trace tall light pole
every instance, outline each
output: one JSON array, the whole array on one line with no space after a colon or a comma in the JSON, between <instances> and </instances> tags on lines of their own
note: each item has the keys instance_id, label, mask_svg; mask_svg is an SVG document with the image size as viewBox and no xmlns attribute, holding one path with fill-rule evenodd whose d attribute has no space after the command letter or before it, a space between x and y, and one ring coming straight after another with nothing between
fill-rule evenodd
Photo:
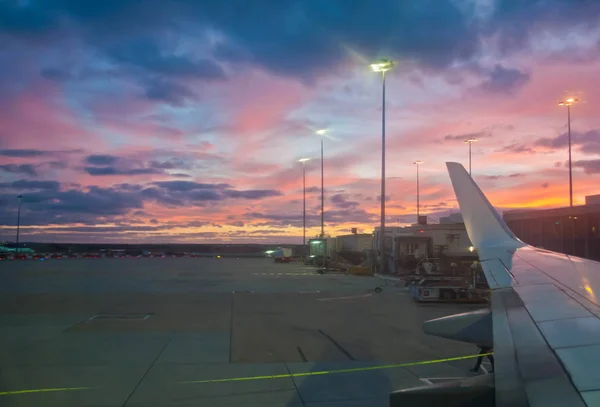
<instances>
[{"instance_id":1,"label":"tall light pole","mask_svg":"<svg viewBox=\"0 0 600 407\"><path fill-rule=\"evenodd\" d=\"M471 138L463 142L468 143L469 147L469 174L470 176L472 172L471 169L471 163L472 149L472 145L473 143L478 141L478 140L474 138Z\"/></svg>"},{"instance_id":2,"label":"tall light pole","mask_svg":"<svg viewBox=\"0 0 600 407\"><path fill-rule=\"evenodd\" d=\"M575 103L579 101L578 99L574 98L569 98L565 100L558 103L559 106L567 106L567 113L568 135L568 146L569 178L569 192L570 206L573 207L573 194L572 171L572 158L571 135L571 116L570 112L571 110L571 106Z\"/></svg>"},{"instance_id":3,"label":"tall light pole","mask_svg":"<svg viewBox=\"0 0 600 407\"><path fill-rule=\"evenodd\" d=\"M306 243L306 162L310 160L310 158L303 158L299 160L298 161L302 163L303 173L303 245L307 244Z\"/></svg>"},{"instance_id":4,"label":"tall light pole","mask_svg":"<svg viewBox=\"0 0 600 407\"><path fill-rule=\"evenodd\" d=\"M417 224L419 223L420 213L420 194L419 175L419 165L423 163L423 161L419 160L418 160L413 163L416 165L417 171L417 220Z\"/></svg>"},{"instance_id":5,"label":"tall light pole","mask_svg":"<svg viewBox=\"0 0 600 407\"><path fill-rule=\"evenodd\" d=\"M323 144L324 142L324 137L327 132L327 129L321 129L316 131L316 134L321 136L321 236L320 236L322 240L324 237L324 154L323 156L324 148Z\"/></svg>"},{"instance_id":6,"label":"tall light pole","mask_svg":"<svg viewBox=\"0 0 600 407\"><path fill-rule=\"evenodd\" d=\"M382 82L382 151L381 174L381 201L380 240L379 244L380 256L380 271L384 274L387 270L387 263L385 257L385 187L385 110L385 104L386 100L385 93L385 86L386 72L392 69L394 65L393 61L384 59L376 63L371 64L371 69L375 72L381 72Z\"/></svg>"},{"instance_id":7,"label":"tall light pole","mask_svg":"<svg viewBox=\"0 0 600 407\"><path fill-rule=\"evenodd\" d=\"M23 199L22 195L18 195L18 207L17 222L16 241L16 253L19 253L19 240L20 222L20 216L22 197Z\"/></svg>"}]
</instances>

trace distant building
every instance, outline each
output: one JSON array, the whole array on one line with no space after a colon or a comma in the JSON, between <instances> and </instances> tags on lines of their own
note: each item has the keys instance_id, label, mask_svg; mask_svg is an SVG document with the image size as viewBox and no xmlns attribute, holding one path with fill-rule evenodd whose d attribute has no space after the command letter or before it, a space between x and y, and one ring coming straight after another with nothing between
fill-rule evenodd
<instances>
[{"instance_id":1,"label":"distant building","mask_svg":"<svg viewBox=\"0 0 600 407\"><path fill-rule=\"evenodd\" d=\"M530 245L558 252L595 260L600 260L600 195L586 196L586 205L541 210L509 211L504 212L503 218L509 227L518 238Z\"/></svg>"},{"instance_id":2,"label":"distant building","mask_svg":"<svg viewBox=\"0 0 600 407\"><path fill-rule=\"evenodd\" d=\"M462 223L464 222L461 213L454 213L456 214L451 214L445 217L440 217L440 219L439 223L442 224L449 224Z\"/></svg>"},{"instance_id":3,"label":"distant building","mask_svg":"<svg viewBox=\"0 0 600 407\"><path fill-rule=\"evenodd\" d=\"M20 248L14 247L0 246L0 253L17 253L17 252L22 254L31 253L36 253L33 249L25 247L18 247Z\"/></svg>"},{"instance_id":4,"label":"distant building","mask_svg":"<svg viewBox=\"0 0 600 407\"><path fill-rule=\"evenodd\" d=\"M471 244L461 217L451 216L444 223L436 224L417 224L407 227L394 227L386 228L386 246L387 257L390 261L390 270L394 272L401 268L410 268L417 264L421 259L430 259L442 257L453 258L458 262L463 261L471 262L477 259L477 253L470 251ZM379 227L374 230L374 247L377 251L379 245Z\"/></svg>"},{"instance_id":5,"label":"distant building","mask_svg":"<svg viewBox=\"0 0 600 407\"><path fill-rule=\"evenodd\" d=\"M336 237L335 250L339 252L340 251L352 251L361 252L365 250L371 250L373 243L373 234L363 234L353 233L353 234L338 236Z\"/></svg>"}]
</instances>

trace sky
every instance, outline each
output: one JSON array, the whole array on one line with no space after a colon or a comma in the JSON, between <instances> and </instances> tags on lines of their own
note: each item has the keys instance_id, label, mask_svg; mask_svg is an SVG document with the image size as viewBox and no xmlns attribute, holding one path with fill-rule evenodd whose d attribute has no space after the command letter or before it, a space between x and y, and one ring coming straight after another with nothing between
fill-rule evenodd
<instances>
[{"instance_id":1,"label":"sky","mask_svg":"<svg viewBox=\"0 0 600 407\"><path fill-rule=\"evenodd\" d=\"M369 234L378 223L380 206L382 78L368 66L381 58L394 59L396 67L386 74L386 222L391 225L406 225L416 221L416 160L420 160L420 211L434 219L459 211L444 162L457 161L468 167L468 138L476 138L472 152L472 176L499 210L568 206L567 109L556 104L570 96L580 99L571 109L573 154L574 204L584 204L586 195L600 194L600 116L597 109L600 95L600 2L593 0L388 0L377 1L304 0L201 2L189 0L0 0L0 239L15 240L18 195L22 195L20 241L63 242L302 243L303 171L299 158L312 158L306 164L307 238L320 233L320 136L314 132L324 127L325 233L330 235L349 234L352 227Z\"/></svg>"}]
</instances>

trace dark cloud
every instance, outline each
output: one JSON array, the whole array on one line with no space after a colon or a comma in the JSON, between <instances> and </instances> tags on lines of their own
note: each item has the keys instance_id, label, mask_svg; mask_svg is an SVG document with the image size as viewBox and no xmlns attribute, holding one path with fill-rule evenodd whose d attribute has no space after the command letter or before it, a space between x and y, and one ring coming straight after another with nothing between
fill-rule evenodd
<instances>
[{"instance_id":1,"label":"dark cloud","mask_svg":"<svg viewBox=\"0 0 600 407\"><path fill-rule=\"evenodd\" d=\"M148 168L132 168L128 169L111 166L105 166L101 167L84 167L84 170L89 174L93 176L103 176L126 175L137 175L156 174L160 174L163 172L156 169Z\"/></svg>"},{"instance_id":2,"label":"dark cloud","mask_svg":"<svg viewBox=\"0 0 600 407\"><path fill-rule=\"evenodd\" d=\"M201 59L195 60L191 58L168 52L166 48L161 49L158 43L150 37L135 37L118 43L107 49L107 54L112 57L115 61L137 67L156 74L177 77L191 77L207 79L223 79L225 76L224 71L216 64L212 61L205 59Z\"/></svg>"},{"instance_id":3,"label":"dark cloud","mask_svg":"<svg viewBox=\"0 0 600 407\"><path fill-rule=\"evenodd\" d=\"M41 167L47 166L48 168L56 170L68 168L68 164L66 162L60 161L51 161L49 162L48 162L40 164Z\"/></svg>"},{"instance_id":4,"label":"dark cloud","mask_svg":"<svg viewBox=\"0 0 600 407\"><path fill-rule=\"evenodd\" d=\"M197 98L196 94L188 87L173 81L167 81L163 79L153 79L142 83L145 88L144 94L147 99L161 101L178 106L183 105L188 100L193 100Z\"/></svg>"},{"instance_id":5,"label":"dark cloud","mask_svg":"<svg viewBox=\"0 0 600 407\"><path fill-rule=\"evenodd\" d=\"M124 184L118 184L114 186L117 189L123 191L129 191L133 192L140 191L144 188L140 185L126 183L122 183ZM135 216L139 216L141 215L137 215Z\"/></svg>"},{"instance_id":6,"label":"dark cloud","mask_svg":"<svg viewBox=\"0 0 600 407\"><path fill-rule=\"evenodd\" d=\"M173 156L168 158L164 158L160 160L152 160L147 163L148 167L152 168L163 169L172 169L189 170L194 168L197 160L195 157L181 157Z\"/></svg>"},{"instance_id":7,"label":"dark cloud","mask_svg":"<svg viewBox=\"0 0 600 407\"><path fill-rule=\"evenodd\" d=\"M486 29L486 33L496 33L501 51L509 53L527 48L530 44L531 34L535 32L547 32L555 29L570 28L576 25L581 28L596 29L597 17L600 13L600 3L596 0L502 0L495 3L494 12Z\"/></svg>"},{"instance_id":8,"label":"dark cloud","mask_svg":"<svg viewBox=\"0 0 600 407\"><path fill-rule=\"evenodd\" d=\"M432 209L441 209L446 208L450 205L446 202L440 202L436 204L428 204L422 205L423 208ZM402 222L406 223L405 221Z\"/></svg>"},{"instance_id":9,"label":"dark cloud","mask_svg":"<svg viewBox=\"0 0 600 407\"><path fill-rule=\"evenodd\" d=\"M571 137L572 145L578 147L581 152L585 154L600 154L600 130L595 129L585 132L572 132ZM534 145L554 149L564 148L568 146L568 133L564 133L552 138L542 138L537 140Z\"/></svg>"},{"instance_id":10,"label":"dark cloud","mask_svg":"<svg viewBox=\"0 0 600 407\"><path fill-rule=\"evenodd\" d=\"M495 151L498 152L507 152L520 153L535 154L536 152L534 149L523 144L517 143L514 143L507 145Z\"/></svg>"},{"instance_id":11,"label":"dark cloud","mask_svg":"<svg viewBox=\"0 0 600 407\"><path fill-rule=\"evenodd\" d=\"M448 141L465 141L470 139L474 139L478 140L482 138L490 138L494 135L490 132L484 131L480 131L482 132L469 133L465 134L453 135L448 135L444 136L443 140Z\"/></svg>"},{"instance_id":12,"label":"dark cloud","mask_svg":"<svg viewBox=\"0 0 600 407\"><path fill-rule=\"evenodd\" d=\"M85 162L91 166L82 167L84 171L93 176L104 176L129 175L164 174L164 170L154 167L148 167L144 165L144 163L125 157L120 157L112 155L90 155L85 158Z\"/></svg>"},{"instance_id":13,"label":"dark cloud","mask_svg":"<svg viewBox=\"0 0 600 407\"><path fill-rule=\"evenodd\" d=\"M174 174L169 174L174 177L185 178L192 178L192 176L187 174L181 173L172 173Z\"/></svg>"},{"instance_id":14,"label":"dark cloud","mask_svg":"<svg viewBox=\"0 0 600 407\"><path fill-rule=\"evenodd\" d=\"M240 227L244 227L245 225L245 223L241 221L236 221L226 224L230 226Z\"/></svg>"},{"instance_id":15,"label":"dark cloud","mask_svg":"<svg viewBox=\"0 0 600 407\"><path fill-rule=\"evenodd\" d=\"M35 157L49 154L48 151L39 150L31 149L11 149L9 150L0 150L0 156L13 157Z\"/></svg>"},{"instance_id":16,"label":"dark cloud","mask_svg":"<svg viewBox=\"0 0 600 407\"><path fill-rule=\"evenodd\" d=\"M111 155L90 155L85 158L85 160L88 164L95 165L111 165L117 162L119 158L115 156Z\"/></svg>"},{"instance_id":17,"label":"dark cloud","mask_svg":"<svg viewBox=\"0 0 600 407\"><path fill-rule=\"evenodd\" d=\"M174 192L185 192L194 190L205 189L218 189L220 190L232 187L231 185L224 183L214 184L198 183L190 181L163 181L159 182L154 182L153 184L161 188Z\"/></svg>"},{"instance_id":18,"label":"dark cloud","mask_svg":"<svg viewBox=\"0 0 600 407\"><path fill-rule=\"evenodd\" d=\"M584 160L574 161L572 166L582 168L586 174L596 174L600 173L600 159L596 159L592 160Z\"/></svg>"},{"instance_id":19,"label":"dark cloud","mask_svg":"<svg viewBox=\"0 0 600 407\"><path fill-rule=\"evenodd\" d=\"M0 183L0 188L10 188L18 190L31 189L56 190L60 189L60 184L56 181L37 181L19 180L9 183Z\"/></svg>"},{"instance_id":20,"label":"dark cloud","mask_svg":"<svg viewBox=\"0 0 600 407\"><path fill-rule=\"evenodd\" d=\"M545 189L549 187L549 183L548 182L544 182L546 183L541 184L541 188Z\"/></svg>"},{"instance_id":21,"label":"dark cloud","mask_svg":"<svg viewBox=\"0 0 600 407\"><path fill-rule=\"evenodd\" d=\"M189 170L200 167L203 161L209 160L214 157L207 155L201 155L177 152L168 150L157 150L144 155L120 156L107 154L99 155L90 155L86 157L84 161L86 165L80 169L91 175L96 176L131 175L158 174L170 175L165 170L176 169ZM190 177L189 175L180 173L172 175L182 177Z\"/></svg>"},{"instance_id":22,"label":"dark cloud","mask_svg":"<svg viewBox=\"0 0 600 407\"><path fill-rule=\"evenodd\" d=\"M244 232L253 235L258 234L262 235L285 234L286 231L281 229L257 229L259 230L254 230L246 232Z\"/></svg>"},{"instance_id":23,"label":"dark cloud","mask_svg":"<svg viewBox=\"0 0 600 407\"><path fill-rule=\"evenodd\" d=\"M223 195L217 191L213 190L192 190L194 191L189 191L184 195L187 199L193 202L214 201L219 201L224 199Z\"/></svg>"},{"instance_id":24,"label":"dark cloud","mask_svg":"<svg viewBox=\"0 0 600 407\"><path fill-rule=\"evenodd\" d=\"M74 224L72 223L95 224L99 218L123 215L134 209L141 209L143 205L143 197L136 193L121 191L111 188L90 187L88 191L73 190L60 191L57 187L58 183L46 184L40 182L36 184L29 182L26 187L37 190L23 194L23 200L21 220L22 225ZM8 194L0 193L0 218L0 224L13 224L17 207L8 203L14 201L14 194Z\"/></svg>"},{"instance_id":25,"label":"dark cloud","mask_svg":"<svg viewBox=\"0 0 600 407\"><path fill-rule=\"evenodd\" d=\"M72 30L116 62L157 75L219 79L225 77L222 69L211 60L190 57L190 53L175 52L173 46L161 43L157 38L176 31L175 21L182 26L209 27L219 33L221 40L215 43L214 56L229 63L259 65L276 73L308 79L326 71L350 57L347 49L354 50L369 60L384 55L399 58L415 60L436 68L446 67L456 60L470 59L478 51L477 27L449 0L440 0L435 2L383 0L374 5L333 0L325 2L293 1L248 3L244 0L233 0L229 2L206 2L149 0L142 3L133 0L92 2L48 0L32 6L2 5L0 24L3 31L24 38L48 41L49 36L64 27L77 28Z\"/></svg>"},{"instance_id":26,"label":"dark cloud","mask_svg":"<svg viewBox=\"0 0 600 407\"><path fill-rule=\"evenodd\" d=\"M172 169L176 168L174 163L168 161L162 162L155 161L151 161L147 164L152 168L161 169Z\"/></svg>"},{"instance_id":27,"label":"dark cloud","mask_svg":"<svg viewBox=\"0 0 600 407\"><path fill-rule=\"evenodd\" d=\"M494 38L506 54L521 49L529 43L530 33L576 26L594 29L600 6L596 0L497 0L489 16L482 21L476 14L472 2L407 0L382 0L376 3L337 0L309 1L249 2L242 0L204 2L184 0L158 1L113 0L95 1L46 0L25 5L16 1L0 3L0 29L2 33L37 42L48 42L63 35L76 35L95 47L115 62L156 75L197 77L213 79L224 77L222 69L210 59L202 59L181 47L165 41L165 37L186 34L196 41L208 30L218 33L213 52L218 59L237 65L246 64L259 65L276 73L308 79L327 71L349 58L349 49L369 60L385 55L394 58L415 61L429 67L444 68L456 61L470 61L480 52L481 37ZM505 90L521 82L526 74L502 67L490 77L489 90Z\"/></svg>"},{"instance_id":28,"label":"dark cloud","mask_svg":"<svg viewBox=\"0 0 600 407\"><path fill-rule=\"evenodd\" d=\"M13 157L21 157L25 158L28 157L51 156L55 156L59 155L68 154L81 153L83 150L49 150L27 149L4 149L0 151L0 156Z\"/></svg>"},{"instance_id":29,"label":"dark cloud","mask_svg":"<svg viewBox=\"0 0 600 407\"><path fill-rule=\"evenodd\" d=\"M351 208L359 206L359 203L355 201L349 201L347 195L343 194L336 194L331 197L331 202L335 207L340 208Z\"/></svg>"},{"instance_id":30,"label":"dark cloud","mask_svg":"<svg viewBox=\"0 0 600 407\"><path fill-rule=\"evenodd\" d=\"M232 189L231 185L225 183L211 184L188 181L162 181L151 183L154 187L146 189L142 191L143 195L148 199L153 199L160 203L170 206L182 206L186 204L201 206L206 202L213 201L224 201L228 199L239 199L258 200L270 197L280 196L281 192L273 190L240 190Z\"/></svg>"},{"instance_id":31,"label":"dark cloud","mask_svg":"<svg viewBox=\"0 0 600 407\"><path fill-rule=\"evenodd\" d=\"M225 196L230 198L251 199L261 199L269 197L281 196L283 194L279 191L275 190L225 190L224 193Z\"/></svg>"},{"instance_id":32,"label":"dark cloud","mask_svg":"<svg viewBox=\"0 0 600 407\"><path fill-rule=\"evenodd\" d=\"M348 57L346 47L354 50L368 59L372 59L384 54L393 57L416 60L432 67L445 67L457 59L469 58L478 48L475 29L450 1L440 0L434 4L420 1L404 1L384 0L374 5L366 3L353 3L351 7L346 2L333 0L325 2L299 2L257 3L252 6L238 4L243 12L230 13L231 4L216 3L205 11L207 21L223 29L229 40L216 50L220 58L239 64L243 62L259 64L279 74L298 76L303 78L326 71ZM261 21L261 29L257 30L255 21ZM437 35L431 35L432 26L437 30Z\"/></svg>"},{"instance_id":33,"label":"dark cloud","mask_svg":"<svg viewBox=\"0 0 600 407\"><path fill-rule=\"evenodd\" d=\"M37 176L38 174L34 165L30 164L5 164L0 166L0 170L9 173L27 175L33 177Z\"/></svg>"},{"instance_id":34,"label":"dark cloud","mask_svg":"<svg viewBox=\"0 0 600 407\"><path fill-rule=\"evenodd\" d=\"M3 32L9 34L27 36L35 35L39 34L43 35L45 31L52 29L57 23L56 18L52 14L31 6L19 6L18 2L9 2L5 1L0 3L0 26Z\"/></svg>"},{"instance_id":35,"label":"dark cloud","mask_svg":"<svg viewBox=\"0 0 600 407\"><path fill-rule=\"evenodd\" d=\"M248 212L235 217L244 219L261 220L265 222L254 223L255 226L284 227L292 226L293 227L303 227L303 214L294 212L290 213L279 211L277 212ZM379 220L379 216L371 214L360 208L350 208L346 209L332 210L325 211L324 216L326 227L334 227L342 223L350 222L363 223L374 223ZM307 213L306 220L308 226L312 226L321 225L320 208L312 213Z\"/></svg>"},{"instance_id":36,"label":"dark cloud","mask_svg":"<svg viewBox=\"0 0 600 407\"><path fill-rule=\"evenodd\" d=\"M526 174L518 173L512 173L514 174L504 175L485 175L481 176L485 179L490 180L496 180L504 178L513 178L524 177L525 175Z\"/></svg>"},{"instance_id":37,"label":"dark cloud","mask_svg":"<svg viewBox=\"0 0 600 407\"><path fill-rule=\"evenodd\" d=\"M502 93L511 94L529 81L530 75L514 68L507 68L499 64L497 64L488 74L487 78L480 86L481 89L487 92Z\"/></svg>"},{"instance_id":38,"label":"dark cloud","mask_svg":"<svg viewBox=\"0 0 600 407\"><path fill-rule=\"evenodd\" d=\"M47 172L49 170L59 170L67 168L67 163L63 161L50 161L48 162L44 162L37 164L6 164L0 165L0 171L14 174L18 174L27 176L32 177L36 177Z\"/></svg>"},{"instance_id":39,"label":"dark cloud","mask_svg":"<svg viewBox=\"0 0 600 407\"><path fill-rule=\"evenodd\" d=\"M40 71L40 75L46 79L57 82L63 82L68 80L72 78L72 75L68 72L64 70L57 68L47 68Z\"/></svg>"},{"instance_id":40,"label":"dark cloud","mask_svg":"<svg viewBox=\"0 0 600 407\"><path fill-rule=\"evenodd\" d=\"M175 206L179 207L184 205L183 199L174 198L164 191L160 190L156 188L147 188L140 191L140 195L146 200L155 201L163 205L168 206Z\"/></svg>"}]
</instances>

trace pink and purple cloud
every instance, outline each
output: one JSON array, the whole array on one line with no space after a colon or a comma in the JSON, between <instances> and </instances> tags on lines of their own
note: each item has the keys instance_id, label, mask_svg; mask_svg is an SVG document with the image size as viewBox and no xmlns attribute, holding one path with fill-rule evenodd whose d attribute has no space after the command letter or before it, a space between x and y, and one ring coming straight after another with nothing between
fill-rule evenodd
<instances>
[{"instance_id":1,"label":"pink and purple cloud","mask_svg":"<svg viewBox=\"0 0 600 407\"><path fill-rule=\"evenodd\" d=\"M4 239L14 239L18 195L22 195L21 239L35 241L301 242L302 230L302 165L296 160L307 156L307 236L320 232L320 138L314 131L325 126L325 230L332 235L349 232L353 226L369 233L379 222L381 138L381 78L368 70L369 62L382 57L393 58L398 64L387 76L387 211L390 224L413 222L416 216L415 160L421 160L421 210L434 218L458 211L445 169L444 161L468 162L467 138L479 139L473 146L473 176L500 209L562 206L568 203L566 110L556 103L571 95L581 101L571 108L575 204L583 204L585 195L596 194L600 171L600 118L596 115L600 41L596 26L600 3L594 0L573 2L558 0L381 1L372 5L349 5L341 1L240 2L144 1L76 1L46 0L37 2L12 2L0 4L0 233Z\"/></svg>"}]
</instances>

